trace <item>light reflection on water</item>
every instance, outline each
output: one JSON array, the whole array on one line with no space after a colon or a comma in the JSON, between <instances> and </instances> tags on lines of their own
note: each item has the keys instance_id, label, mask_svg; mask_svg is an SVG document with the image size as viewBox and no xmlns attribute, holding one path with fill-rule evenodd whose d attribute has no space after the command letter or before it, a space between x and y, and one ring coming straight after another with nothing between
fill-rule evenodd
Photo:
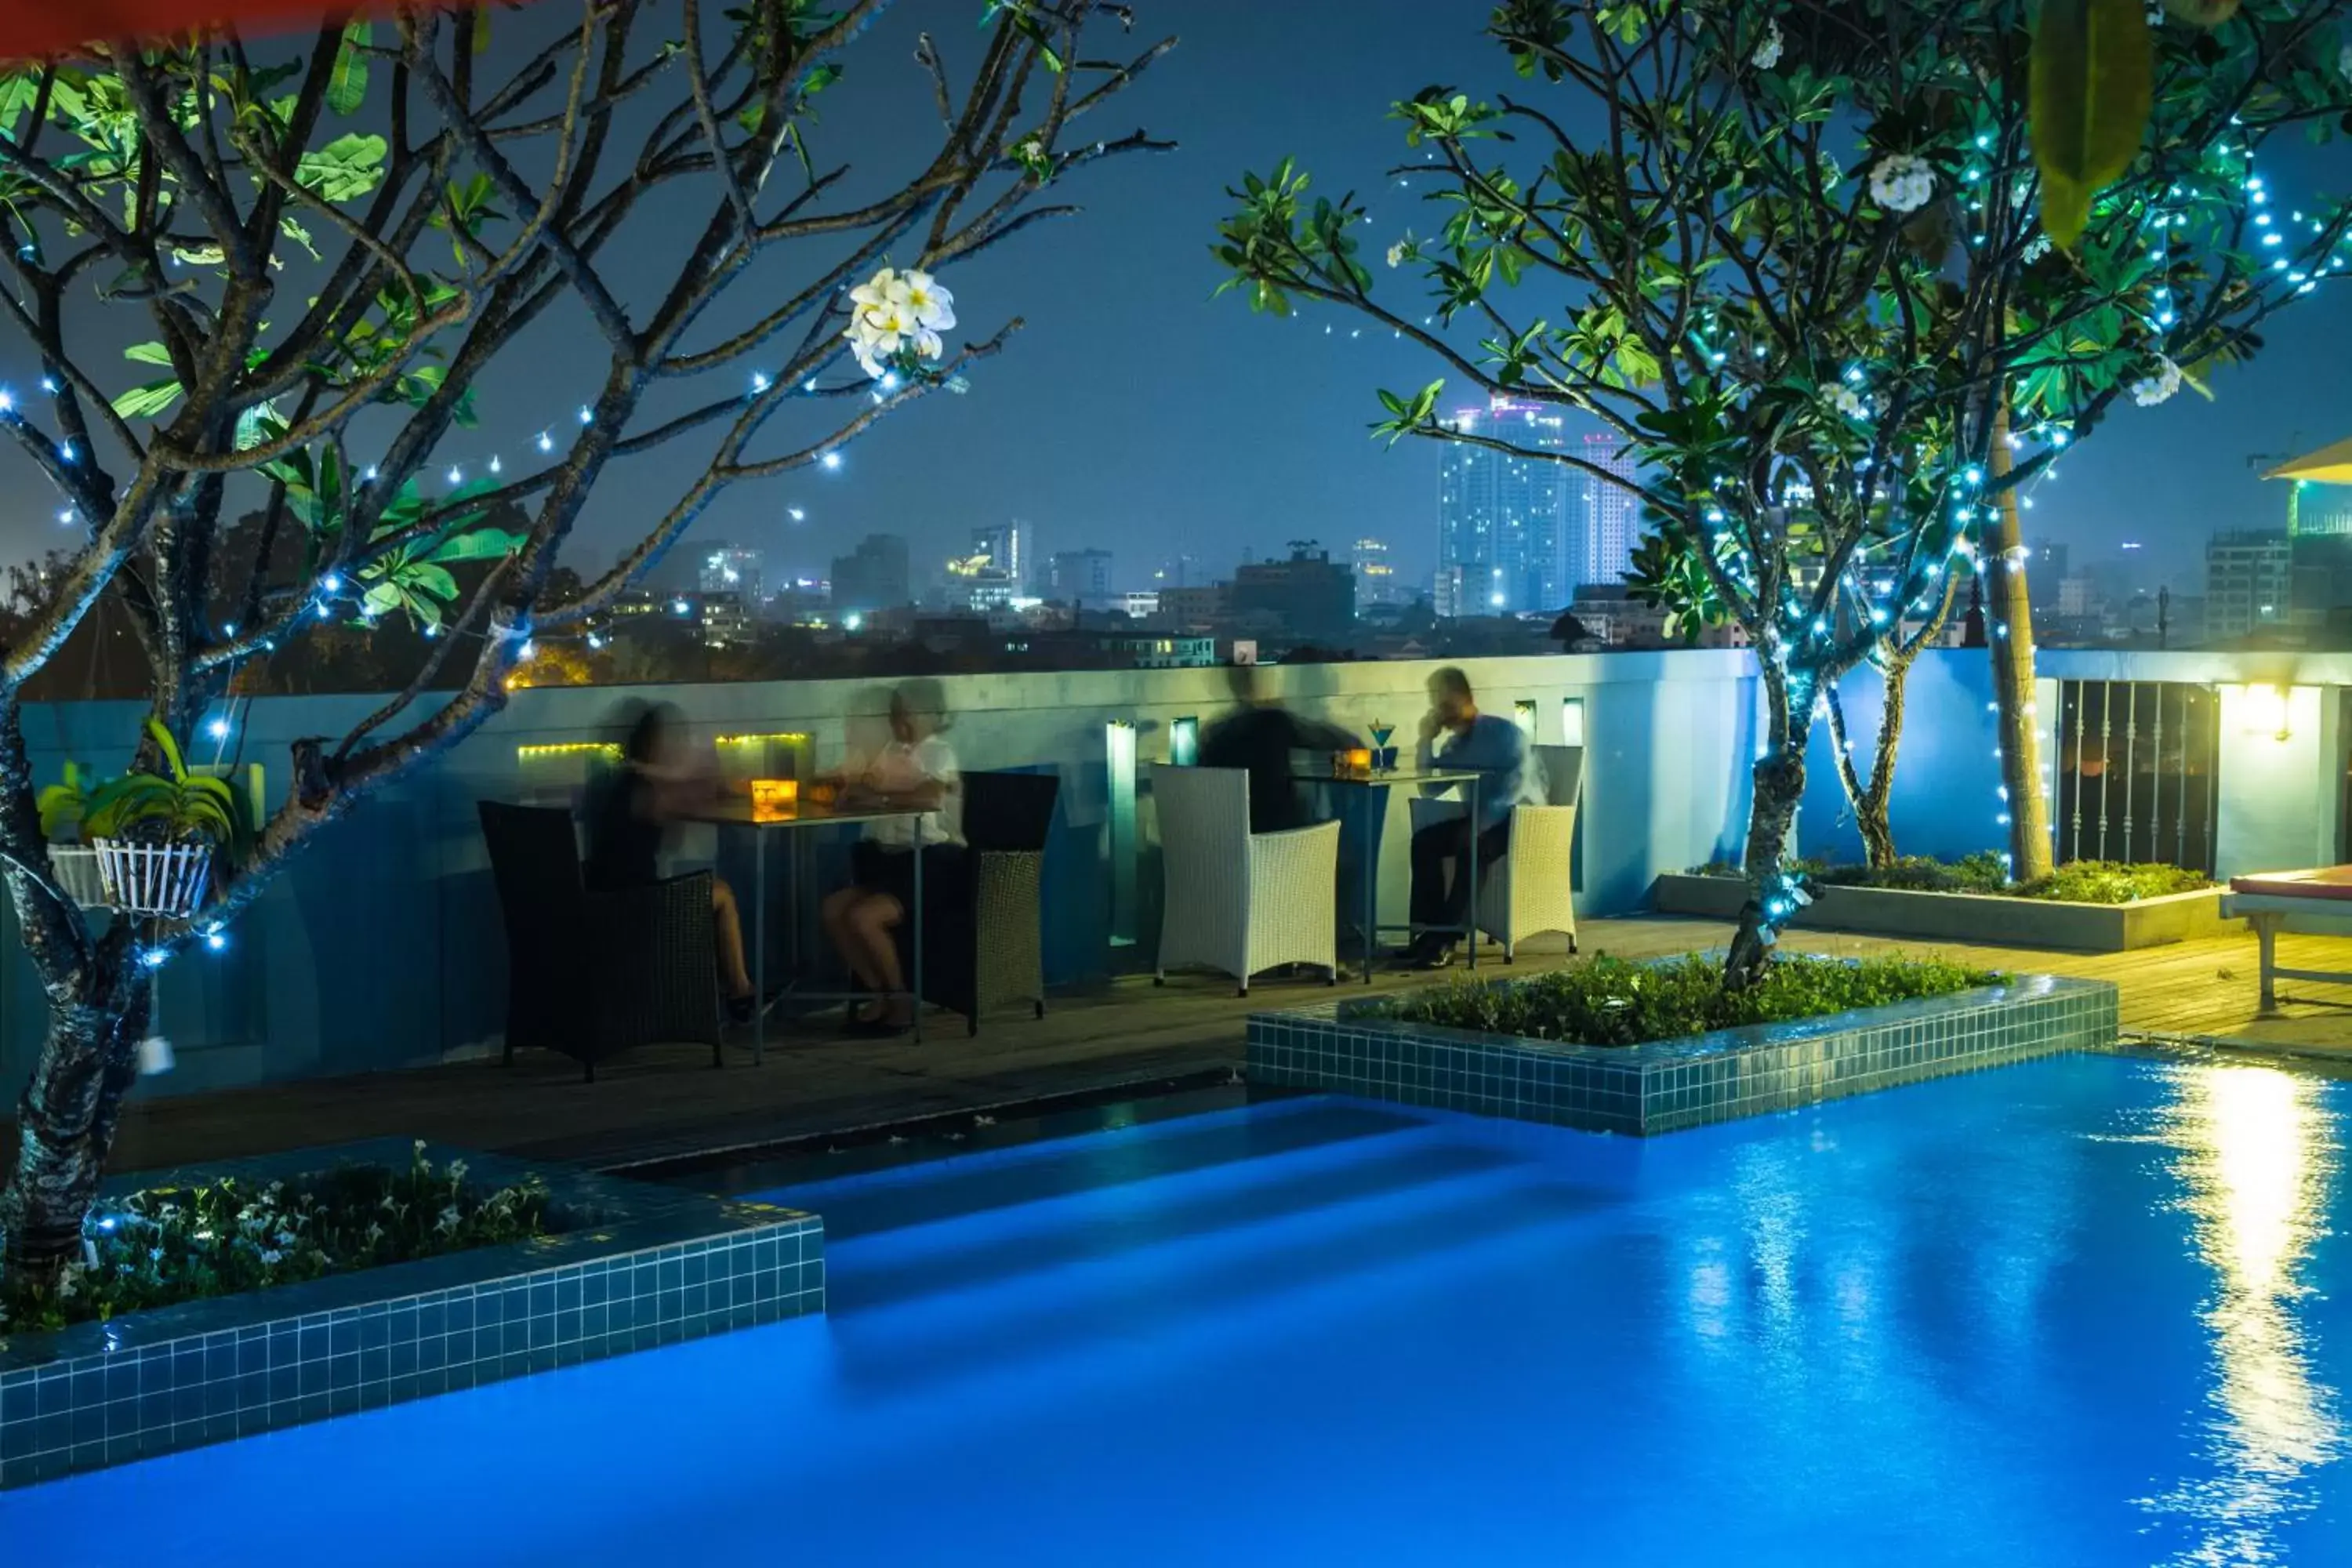
<instances>
[{"instance_id":1,"label":"light reflection on water","mask_svg":"<svg viewBox=\"0 0 2352 1568\"><path fill-rule=\"evenodd\" d=\"M2200 1066L2172 1074L2174 1099L2158 1112L2158 1130L2176 1151L2170 1163L2198 1253L2216 1277L2201 1315L2211 1338L2214 1382L2208 1394L2205 1447L2215 1472L2147 1502L2151 1510L2188 1527L2190 1541L2172 1560L2189 1563L2260 1564L2284 1561L2278 1532L2315 1509L2316 1488L2297 1484L2306 1472L2336 1458L2343 1444L2336 1391L2318 1379L2302 1308L2312 1290L2302 1271L2321 1236L2338 1165L2339 1119L2325 1106L2318 1079L2259 1066Z\"/></svg>"}]
</instances>

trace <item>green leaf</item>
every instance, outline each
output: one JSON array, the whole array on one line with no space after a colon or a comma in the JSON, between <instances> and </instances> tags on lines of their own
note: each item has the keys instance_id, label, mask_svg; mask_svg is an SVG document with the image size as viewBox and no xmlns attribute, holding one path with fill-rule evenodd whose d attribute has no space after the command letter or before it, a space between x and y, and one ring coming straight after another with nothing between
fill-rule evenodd
<instances>
[{"instance_id":1,"label":"green leaf","mask_svg":"<svg viewBox=\"0 0 2352 1568\"><path fill-rule=\"evenodd\" d=\"M297 168L296 181L328 203L341 204L366 195L383 180L388 145L383 136L352 133L302 154Z\"/></svg>"},{"instance_id":2,"label":"green leaf","mask_svg":"<svg viewBox=\"0 0 2352 1568\"><path fill-rule=\"evenodd\" d=\"M372 25L364 20L352 20L345 26L331 76L325 100L328 110L340 116L355 112L364 100L368 79L368 61L363 50L371 43Z\"/></svg>"},{"instance_id":3,"label":"green leaf","mask_svg":"<svg viewBox=\"0 0 2352 1568\"><path fill-rule=\"evenodd\" d=\"M525 535L498 529L480 529L459 534L443 542L422 557L423 561L446 563L500 559L511 554L521 546Z\"/></svg>"},{"instance_id":4,"label":"green leaf","mask_svg":"<svg viewBox=\"0 0 2352 1568\"><path fill-rule=\"evenodd\" d=\"M123 351L124 358L137 363L171 367L173 362L167 348L158 341L131 344Z\"/></svg>"},{"instance_id":5,"label":"green leaf","mask_svg":"<svg viewBox=\"0 0 2352 1568\"><path fill-rule=\"evenodd\" d=\"M124 391L112 400L111 405L117 416L124 419L143 418L153 419L170 407L181 395L182 386L177 378L163 378Z\"/></svg>"},{"instance_id":6,"label":"green leaf","mask_svg":"<svg viewBox=\"0 0 2352 1568\"><path fill-rule=\"evenodd\" d=\"M2070 249L2081 237L2096 193L2126 171L2139 149L2152 107L2153 50L2143 0L2046 0L2036 28L2032 54L2029 131L2042 184L2041 221L2054 242Z\"/></svg>"}]
</instances>

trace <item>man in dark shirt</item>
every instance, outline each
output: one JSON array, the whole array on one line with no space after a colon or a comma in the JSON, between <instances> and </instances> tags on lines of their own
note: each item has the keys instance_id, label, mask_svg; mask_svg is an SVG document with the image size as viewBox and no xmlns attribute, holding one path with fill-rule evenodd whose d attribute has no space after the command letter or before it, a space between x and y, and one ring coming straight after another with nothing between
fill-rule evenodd
<instances>
[{"instance_id":1,"label":"man in dark shirt","mask_svg":"<svg viewBox=\"0 0 2352 1568\"><path fill-rule=\"evenodd\" d=\"M1357 746L1357 739L1339 727L1300 718L1280 705L1265 689L1256 665L1236 664L1229 668L1229 679L1238 707L1206 728L1197 757L1202 766L1246 770L1252 833L1281 831L1308 826L1318 820L1305 787L1293 776L1292 753L1299 750L1335 751Z\"/></svg>"}]
</instances>

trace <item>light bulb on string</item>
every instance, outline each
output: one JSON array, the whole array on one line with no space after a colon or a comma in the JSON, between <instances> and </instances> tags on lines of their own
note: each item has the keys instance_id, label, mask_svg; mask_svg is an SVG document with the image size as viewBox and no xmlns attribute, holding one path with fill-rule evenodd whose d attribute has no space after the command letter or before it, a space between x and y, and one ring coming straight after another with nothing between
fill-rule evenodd
<instances>
[{"instance_id":1,"label":"light bulb on string","mask_svg":"<svg viewBox=\"0 0 2352 1568\"><path fill-rule=\"evenodd\" d=\"M542 453L551 453L554 446L551 437L543 429L536 437L537 447Z\"/></svg>"},{"instance_id":2,"label":"light bulb on string","mask_svg":"<svg viewBox=\"0 0 2352 1568\"><path fill-rule=\"evenodd\" d=\"M502 473L502 463L499 457L493 455L487 464L488 472L494 475Z\"/></svg>"},{"instance_id":3,"label":"light bulb on string","mask_svg":"<svg viewBox=\"0 0 2352 1568\"><path fill-rule=\"evenodd\" d=\"M591 407L583 404L578 408L578 421L584 426L592 423L593 416Z\"/></svg>"},{"instance_id":4,"label":"light bulb on string","mask_svg":"<svg viewBox=\"0 0 2352 1568\"><path fill-rule=\"evenodd\" d=\"M763 372L754 372L751 379L751 387L754 394L763 394L769 390L772 384L770 377Z\"/></svg>"},{"instance_id":5,"label":"light bulb on string","mask_svg":"<svg viewBox=\"0 0 2352 1568\"><path fill-rule=\"evenodd\" d=\"M842 459L840 454L836 451L828 450L823 454L820 459L822 467L828 470L836 470L841 467Z\"/></svg>"}]
</instances>

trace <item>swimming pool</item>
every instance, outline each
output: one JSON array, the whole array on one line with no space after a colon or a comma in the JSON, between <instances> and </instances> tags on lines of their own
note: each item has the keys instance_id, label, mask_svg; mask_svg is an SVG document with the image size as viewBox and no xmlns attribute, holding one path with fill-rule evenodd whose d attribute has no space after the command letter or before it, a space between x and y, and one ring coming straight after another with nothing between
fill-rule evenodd
<instances>
[{"instance_id":1,"label":"swimming pool","mask_svg":"<svg viewBox=\"0 0 2352 1568\"><path fill-rule=\"evenodd\" d=\"M2340 1563L2352 1547L2338 1472L2352 1337L2340 1150L2352 1084L2259 1067L2070 1056L1646 1142L1323 1099L1251 1107L778 1193L828 1216L833 1313L151 1461L0 1498L0 1537L12 1562L281 1564L1058 1563Z\"/></svg>"}]
</instances>

